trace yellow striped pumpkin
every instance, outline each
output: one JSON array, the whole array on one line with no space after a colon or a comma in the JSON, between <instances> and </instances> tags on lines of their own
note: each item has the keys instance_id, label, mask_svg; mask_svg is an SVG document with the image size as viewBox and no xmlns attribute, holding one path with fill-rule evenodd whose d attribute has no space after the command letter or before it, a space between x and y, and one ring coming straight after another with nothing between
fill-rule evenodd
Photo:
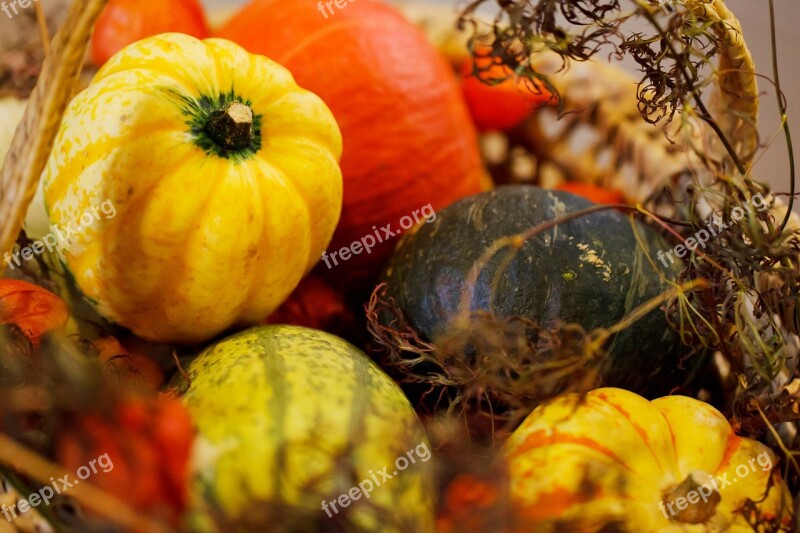
<instances>
[{"instance_id":1,"label":"yellow striped pumpkin","mask_svg":"<svg viewBox=\"0 0 800 533\"><path fill-rule=\"evenodd\" d=\"M201 41L187 35L163 34L134 43L117 54L99 71L91 85L69 104L44 175L45 199L51 223L72 233L59 253L81 291L106 318L126 326L145 339L166 342L198 342L209 338L235 324L254 323L274 311L318 260L335 230L342 204L342 178L338 162L342 148L341 134L331 112L317 96L298 87L287 69L262 56L252 55L229 41L214 39Z\"/></svg>"},{"instance_id":2,"label":"yellow striped pumpkin","mask_svg":"<svg viewBox=\"0 0 800 533\"><path fill-rule=\"evenodd\" d=\"M791 524L791 496L781 478L776 458L771 450L759 442L737 436L724 416L710 405L688 397L672 396L649 401L628 391L612 388L600 388L589 393L581 400L577 394L564 395L536 409L503 445L511 479L510 494L524 524L530 524L530 531L598 531L613 524L623 531L652 532L707 532L711 531L752 532L746 520L763 519L786 526Z\"/></svg>"},{"instance_id":3,"label":"yellow striped pumpkin","mask_svg":"<svg viewBox=\"0 0 800 533\"><path fill-rule=\"evenodd\" d=\"M174 383L198 428L194 491L240 528L263 526L269 515L283 505L319 525L319 530L326 530L345 519L351 530L397 532L434 530L434 489L429 464L430 450L424 429L403 391L361 351L332 334L297 326L262 326L246 330L207 348L187 368L189 381L179 375ZM367 479L373 487L367 498L352 491ZM270 523L274 530L305 530L295 523L296 528ZM358 497L343 506L339 498L345 494ZM321 503L337 500L337 504L325 506Z\"/></svg>"}]
</instances>

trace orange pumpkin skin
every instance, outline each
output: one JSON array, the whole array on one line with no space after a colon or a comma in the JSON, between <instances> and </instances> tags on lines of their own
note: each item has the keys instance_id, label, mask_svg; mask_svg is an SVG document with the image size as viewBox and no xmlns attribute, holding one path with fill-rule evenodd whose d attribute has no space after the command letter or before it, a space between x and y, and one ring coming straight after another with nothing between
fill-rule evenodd
<instances>
[{"instance_id":1,"label":"orange pumpkin skin","mask_svg":"<svg viewBox=\"0 0 800 533\"><path fill-rule=\"evenodd\" d=\"M423 33L389 5L368 0L358 0L324 18L315 1L254 0L218 31L218 35L240 44L250 51L268 56L291 70L298 84L319 95L331 109L343 133L344 149L341 164L344 180L344 205L339 225L328 251L338 250L390 223L396 233L399 219L430 203L435 211L457 200L483 190L484 174L477 143L477 136L454 73L444 57L429 43ZM396 236L376 245L369 254L361 253L325 272L342 281L361 280L376 275L398 241Z\"/></svg>"},{"instance_id":2,"label":"orange pumpkin skin","mask_svg":"<svg viewBox=\"0 0 800 533\"><path fill-rule=\"evenodd\" d=\"M126 46L144 38L163 33L171 32L184 33L202 39L210 35L202 8L198 0L111 0L101 14L96 23L90 50L91 60L97 66L101 66L107 62L110 57Z\"/></svg>"},{"instance_id":3,"label":"orange pumpkin skin","mask_svg":"<svg viewBox=\"0 0 800 533\"><path fill-rule=\"evenodd\" d=\"M543 87L538 87L535 91L528 87L525 80L516 76L513 70L499 63L499 59L490 57L491 48L479 45L474 51L473 56L465 58L461 65L462 87L465 99L475 124L480 131L507 130L517 126L539 105L555 104L556 98Z\"/></svg>"}]
</instances>

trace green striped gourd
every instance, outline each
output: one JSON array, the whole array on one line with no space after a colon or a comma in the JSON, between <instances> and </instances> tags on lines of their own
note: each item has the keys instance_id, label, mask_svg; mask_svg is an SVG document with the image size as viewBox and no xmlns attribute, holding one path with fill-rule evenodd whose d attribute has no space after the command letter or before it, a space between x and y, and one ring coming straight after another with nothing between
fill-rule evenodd
<instances>
[{"instance_id":1,"label":"green striped gourd","mask_svg":"<svg viewBox=\"0 0 800 533\"><path fill-rule=\"evenodd\" d=\"M236 522L267 508L287 506L311 518L322 529L345 516L348 524L370 531L433 531L433 485L428 463L418 460L386 481L375 475L388 465L388 473L396 472L395 460L420 445L429 450L424 429L400 388L358 349L330 333L294 326L257 326L223 340L205 350L187 367L188 383L182 375L173 380L198 427L194 481L195 493L217 508L226 519ZM361 497L336 513L323 511L321 504L349 491L368 478L384 482L372 490L369 498Z\"/></svg>"}]
</instances>

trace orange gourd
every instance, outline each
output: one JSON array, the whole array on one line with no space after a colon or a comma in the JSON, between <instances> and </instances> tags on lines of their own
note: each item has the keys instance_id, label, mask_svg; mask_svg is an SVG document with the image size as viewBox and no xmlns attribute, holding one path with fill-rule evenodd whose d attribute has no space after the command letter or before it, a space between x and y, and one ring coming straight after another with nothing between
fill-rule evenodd
<instances>
[{"instance_id":1,"label":"orange gourd","mask_svg":"<svg viewBox=\"0 0 800 533\"><path fill-rule=\"evenodd\" d=\"M201 39L210 36L202 6L198 0L111 0L101 14L96 23L90 50L92 62L99 67L105 64L110 57L126 46L147 37L168 32L184 33Z\"/></svg>"},{"instance_id":2,"label":"orange gourd","mask_svg":"<svg viewBox=\"0 0 800 533\"><path fill-rule=\"evenodd\" d=\"M507 130L516 126L529 116L538 105L555 104L557 99L544 87L532 86L524 78L520 78L509 68L501 63L499 58L490 57L491 47L479 46L474 51L474 57L467 57L461 64L462 86L464 97L477 128L482 131Z\"/></svg>"},{"instance_id":3,"label":"orange gourd","mask_svg":"<svg viewBox=\"0 0 800 533\"><path fill-rule=\"evenodd\" d=\"M318 11L316 1L254 0L219 30L218 35L240 44L251 52L266 55L289 69L299 84L320 96L331 109L343 133L344 149L341 163L344 179L344 204L341 220L328 251L338 250L390 223L396 234L399 219L430 203L435 210L482 189L484 173L476 140L476 134L456 78L444 57L428 42L424 34L391 6L368 0L349 3L331 13ZM359 253L325 273L344 280L362 279L376 274L399 240L391 237L367 253Z\"/></svg>"}]
</instances>

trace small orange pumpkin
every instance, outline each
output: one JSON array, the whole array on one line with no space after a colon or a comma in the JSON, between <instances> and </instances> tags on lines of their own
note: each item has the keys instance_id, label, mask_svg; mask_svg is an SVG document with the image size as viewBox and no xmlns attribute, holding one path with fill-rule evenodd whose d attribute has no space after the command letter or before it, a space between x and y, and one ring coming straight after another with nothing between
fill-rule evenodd
<instances>
[{"instance_id":1,"label":"small orange pumpkin","mask_svg":"<svg viewBox=\"0 0 800 533\"><path fill-rule=\"evenodd\" d=\"M465 59L461 66L463 94L477 128L481 131L497 130L502 131L510 129L522 122L539 105L556 103L555 97L543 87L529 85L524 79L520 78L508 67L500 63L500 59L490 56L491 48L484 46L477 46L472 56Z\"/></svg>"},{"instance_id":2,"label":"small orange pumpkin","mask_svg":"<svg viewBox=\"0 0 800 533\"><path fill-rule=\"evenodd\" d=\"M172 32L183 33L202 39L210 35L201 4L196 0L110 0L97 20L90 48L91 61L97 66L102 66L115 54L126 46L144 38L163 33Z\"/></svg>"}]
</instances>

